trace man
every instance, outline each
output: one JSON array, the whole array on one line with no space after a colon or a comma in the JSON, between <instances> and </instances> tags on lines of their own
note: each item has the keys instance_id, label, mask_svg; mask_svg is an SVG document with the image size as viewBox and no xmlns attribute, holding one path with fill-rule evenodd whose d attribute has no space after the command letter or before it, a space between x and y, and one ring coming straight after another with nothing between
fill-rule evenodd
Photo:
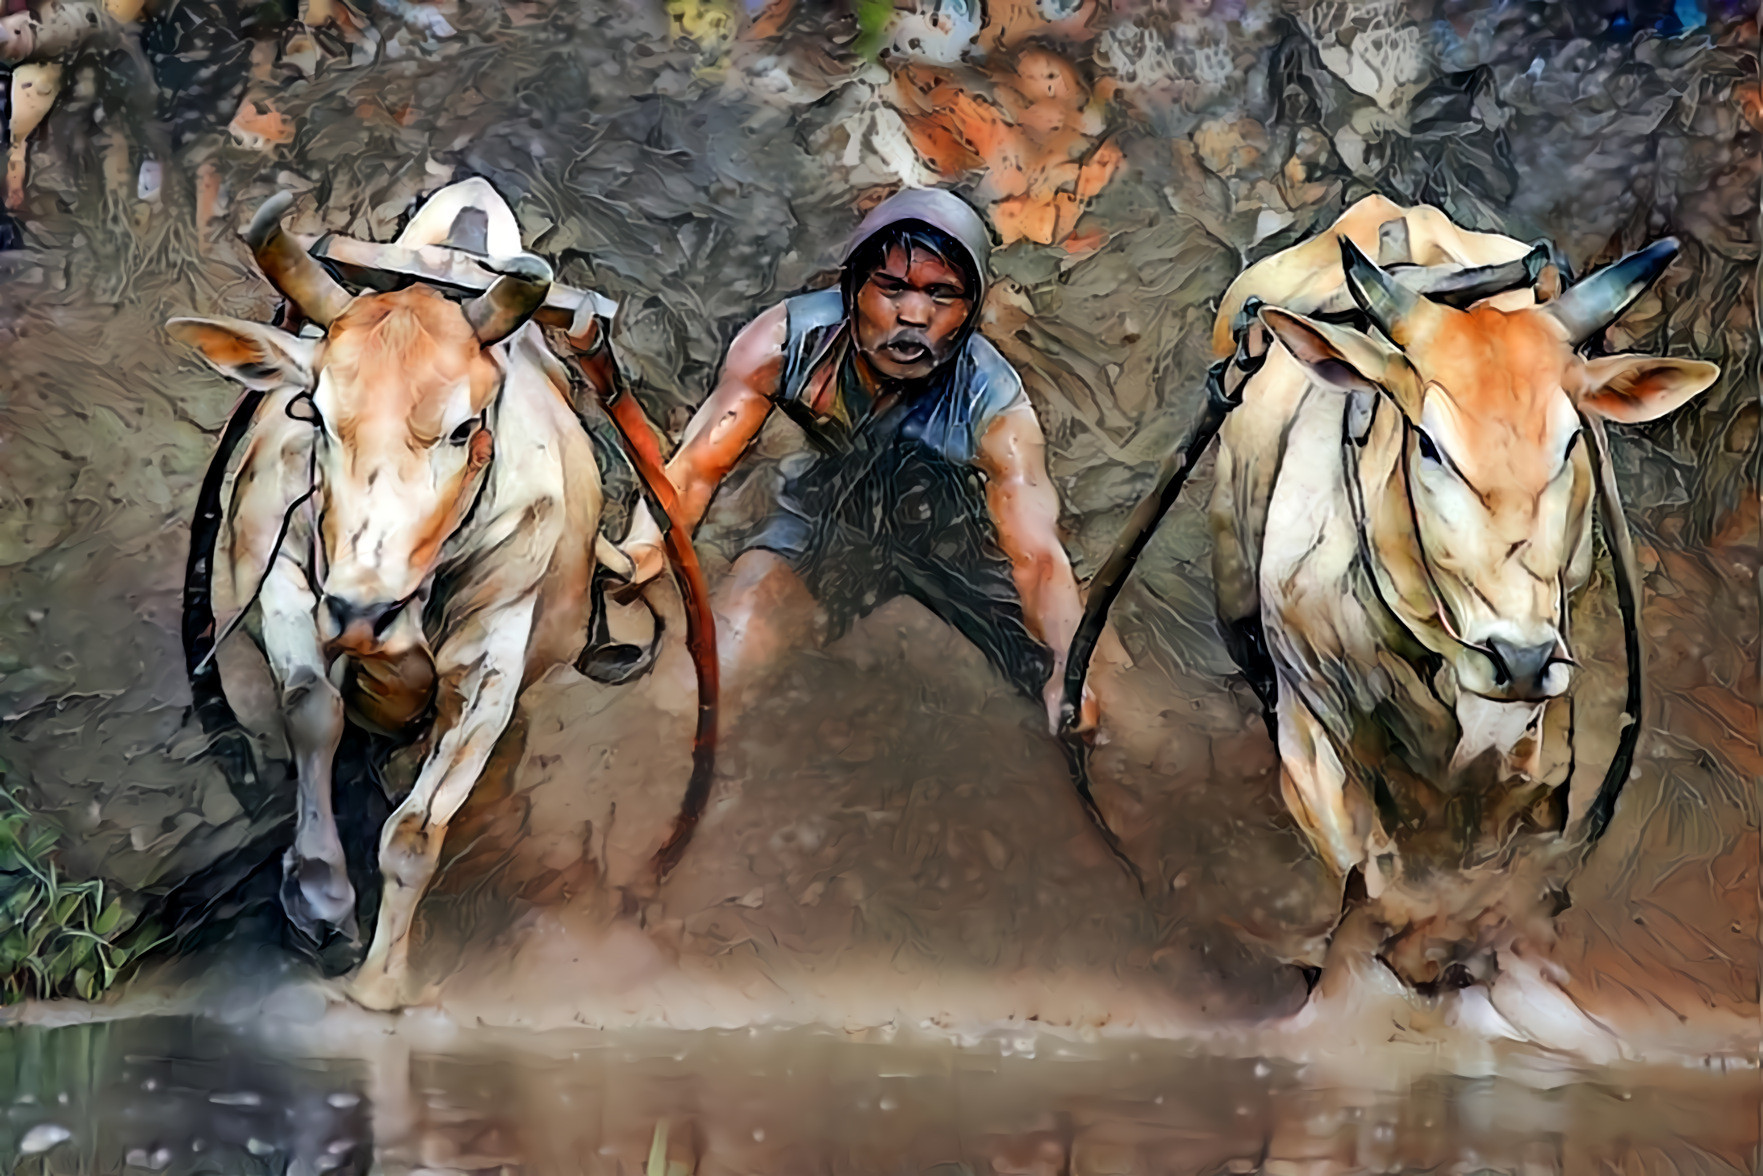
<instances>
[{"instance_id":1,"label":"man","mask_svg":"<svg viewBox=\"0 0 1763 1176\"><path fill-rule=\"evenodd\" d=\"M697 527L717 487L777 408L798 422L816 453L808 466L785 481L771 515L748 541L714 600L726 694L732 712L781 654L811 637L815 601L826 611L830 639L895 595L913 596L975 644L1014 687L1045 704L1050 729L1057 731L1065 652L1082 612L1077 586L1057 533L1058 501L1046 468L1043 434L1016 372L977 330L988 274L990 241L980 214L950 192L907 190L884 201L863 220L845 253L840 286L787 299L752 321L731 344L714 392L695 414L668 469L688 525ZM664 567L660 530L641 508L623 547L644 583ZM1093 728L1096 703L1086 693L1080 727Z\"/></svg>"}]
</instances>

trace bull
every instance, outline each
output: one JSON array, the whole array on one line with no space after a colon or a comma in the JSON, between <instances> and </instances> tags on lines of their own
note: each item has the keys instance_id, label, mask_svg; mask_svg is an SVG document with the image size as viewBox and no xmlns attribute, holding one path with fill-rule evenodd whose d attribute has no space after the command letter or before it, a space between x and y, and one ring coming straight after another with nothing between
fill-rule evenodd
<instances>
[{"instance_id":1,"label":"bull","mask_svg":"<svg viewBox=\"0 0 1763 1176\"><path fill-rule=\"evenodd\" d=\"M168 329L223 374L259 394L230 495L220 509L211 574L214 614L242 621L268 662L297 776L296 831L283 863L282 902L292 923L317 942L336 934L357 942L356 905L331 804L332 763L347 721L384 733L406 733L426 721L426 750L410 791L385 823L378 848L383 887L374 933L349 990L366 1007L389 1008L406 1000L410 932L416 905L433 876L449 820L461 809L510 719L523 687L582 651L596 564L628 576L629 564L599 532L603 488L589 437L575 414L568 375L532 319L552 287L550 266L522 250L515 216L488 184L474 178L441 190L418 211L396 242L406 249L448 243L461 225L502 270L488 290L460 303L427 282L353 296L280 227L288 195L266 202L246 234L261 270L301 315L324 331L319 339L237 319L177 318ZM200 575L207 556L193 543L192 569Z\"/></svg>"},{"instance_id":2,"label":"bull","mask_svg":"<svg viewBox=\"0 0 1763 1176\"><path fill-rule=\"evenodd\" d=\"M1565 877L1602 830L1628 771L1640 709L1631 556L1601 424L1647 422L1675 410L1715 383L1719 369L1699 360L1625 354L1588 357L1583 350L1647 290L1677 250L1662 240L1567 288L1550 248L1459 228L1436 210L1367 197L1319 235L1249 267L1226 291L1215 324L1214 403L1187 448L1173 457L1096 583L1069 664L1078 683L1108 601L1214 431L1220 443L1209 511L1217 612L1229 648L1268 708L1286 806L1348 897L1321 969L1355 952L1374 956L1407 986L1423 991L1496 984L1503 969L1534 997L1544 972L1521 957L1520 928L1543 926L1565 900ZM1630 631L1628 724L1604 786L1571 822L1571 687L1580 668L1568 616L1592 578L1594 506L1603 514ZM1520 1021L1525 1000L1494 1003Z\"/></svg>"}]
</instances>

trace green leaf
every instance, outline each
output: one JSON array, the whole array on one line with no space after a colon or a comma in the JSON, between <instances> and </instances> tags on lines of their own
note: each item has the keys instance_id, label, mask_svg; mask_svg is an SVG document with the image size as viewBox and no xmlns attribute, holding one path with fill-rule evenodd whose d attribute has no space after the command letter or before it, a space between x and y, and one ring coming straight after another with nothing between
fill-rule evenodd
<instances>
[{"instance_id":1,"label":"green leaf","mask_svg":"<svg viewBox=\"0 0 1763 1176\"><path fill-rule=\"evenodd\" d=\"M93 957L94 940L82 937L74 941L66 950L70 953L71 963L77 967L83 965Z\"/></svg>"},{"instance_id":2,"label":"green leaf","mask_svg":"<svg viewBox=\"0 0 1763 1176\"><path fill-rule=\"evenodd\" d=\"M120 898L113 898L92 924L92 930L102 936L107 936L118 927L122 919L123 911Z\"/></svg>"},{"instance_id":3,"label":"green leaf","mask_svg":"<svg viewBox=\"0 0 1763 1176\"><path fill-rule=\"evenodd\" d=\"M2 905L8 916L15 921L23 918L25 914L37 901L37 888L34 880L27 879L7 894Z\"/></svg>"},{"instance_id":4,"label":"green leaf","mask_svg":"<svg viewBox=\"0 0 1763 1176\"><path fill-rule=\"evenodd\" d=\"M93 999L97 993L94 974L89 967L81 966L74 971L74 986L78 995L87 1000Z\"/></svg>"},{"instance_id":5,"label":"green leaf","mask_svg":"<svg viewBox=\"0 0 1763 1176\"><path fill-rule=\"evenodd\" d=\"M58 898L53 908L53 915L56 922L63 925L67 924L80 902L82 895L77 892L65 893Z\"/></svg>"}]
</instances>

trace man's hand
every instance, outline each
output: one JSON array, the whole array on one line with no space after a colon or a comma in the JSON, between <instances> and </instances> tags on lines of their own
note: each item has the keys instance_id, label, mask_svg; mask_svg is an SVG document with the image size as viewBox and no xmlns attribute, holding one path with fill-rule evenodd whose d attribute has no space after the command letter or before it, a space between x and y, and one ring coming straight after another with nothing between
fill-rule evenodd
<instances>
[{"instance_id":1,"label":"man's hand","mask_svg":"<svg viewBox=\"0 0 1763 1176\"><path fill-rule=\"evenodd\" d=\"M1055 669L1044 690L1044 700L1047 712L1050 733L1056 737L1063 736L1064 673L1063 666ZM1099 719L1099 711L1095 694L1087 681L1084 687L1076 725L1072 730L1073 734L1088 737L1095 733Z\"/></svg>"},{"instance_id":2,"label":"man's hand","mask_svg":"<svg viewBox=\"0 0 1763 1176\"><path fill-rule=\"evenodd\" d=\"M635 570L628 583L634 587L646 584L657 577L664 569L666 565L665 551L660 545L648 543L620 546L621 551L632 561Z\"/></svg>"}]
</instances>

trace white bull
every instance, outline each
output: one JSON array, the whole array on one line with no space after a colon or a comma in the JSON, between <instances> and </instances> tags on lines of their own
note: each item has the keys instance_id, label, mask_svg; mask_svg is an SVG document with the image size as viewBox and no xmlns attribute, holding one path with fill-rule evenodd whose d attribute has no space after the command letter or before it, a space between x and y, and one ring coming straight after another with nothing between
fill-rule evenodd
<instances>
[{"instance_id":1,"label":"white bull","mask_svg":"<svg viewBox=\"0 0 1763 1176\"><path fill-rule=\"evenodd\" d=\"M372 1008L403 1002L412 917L434 870L448 823L470 794L525 685L582 650L593 559L628 574L628 563L599 534L603 489L590 441L572 410L568 377L529 318L546 298L551 270L522 250L517 223L505 202L483 180L467 180L432 196L397 240L404 247L447 243L461 213L473 209L485 253L507 260L494 287L463 305L424 285L352 297L280 230L286 196L266 203L248 235L264 274L325 334L319 340L236 319L176 318L169 328L224 374L264 393L225 510L213 587L220 615L242 615L270 666L298 776L297 831L284 863L283 902L292 921L317 940L330 928L355 939L354 900L330 803L332 763L347 716L379 730L402 731L433 709L425 754L412 789L382 829L383 895L370 948L351 984L352 996Z\"/></svg>"},{"instance_id":2,"label":"white bull","mask_svg":"<svg viewBox=\"0 0 1763 1176\"><path fill-rule=\"evenodd\" d=\"M1266 305L1246 319L1247 351L1265 355L1223 427L1211 511L1218 610L1236 654L1275 709L1284 798L1297 822L1340 879L1363 882L1357 938L1411 986L1489 981L1501 965L1499 925L1541 904L1552 866L1525 867L1521 848L1558 845L1567 815L1568 688L1576 671L1567 613L1590 576L1597 421L1646 422L1678 407L1713 383L1719 370L1700 361L1633 355L1586 358L1578 351L1647 289L1676 248L1664 241L1560 292L1557 271L1462 307L1424 296L1368 259L1379 255L1439 273L1517 262L1530 248L1506 236L1463 231L1431 207L1403 209L1375 196L1358 203L1326 232L1249 268L1227 292L1217 320L1215 351L1232 354L1239 314L1253 297ZM1367 330L1342 325L1340 311L1357 309Z\"/></svg>"}]
</instances>

